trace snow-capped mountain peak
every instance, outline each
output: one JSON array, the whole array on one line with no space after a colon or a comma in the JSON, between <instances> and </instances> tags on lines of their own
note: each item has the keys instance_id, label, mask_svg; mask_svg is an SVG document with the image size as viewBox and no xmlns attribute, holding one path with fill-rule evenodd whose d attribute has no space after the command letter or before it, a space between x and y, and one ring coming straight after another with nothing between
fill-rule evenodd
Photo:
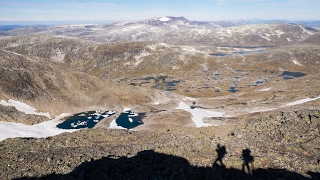
<instances>
[{"instance_id":1,"label":"snow-capped mountain peak","mask_svg":"<svg viewBox=\"0 0 320 180\"><path fill-rule=\"evenodd\" d=\"M159 20L163 22L166 22L172 20L170 18L166 17L161 17Z\"/></svg>"},{"instance_id":2,"label":"snow-capped mountain peak","mask_svg":"<svg viewBox=\"0 0 320 180\"><path fill-rule=\"evenodd\" d=\"M142 21L142 23L154 26L162 27L167 26L174 23L178 23L176 22L187 24L189 22L186 18L182 17L165 16L161 17L157 17L150 19Z\"/></svg>"}]
</instances>

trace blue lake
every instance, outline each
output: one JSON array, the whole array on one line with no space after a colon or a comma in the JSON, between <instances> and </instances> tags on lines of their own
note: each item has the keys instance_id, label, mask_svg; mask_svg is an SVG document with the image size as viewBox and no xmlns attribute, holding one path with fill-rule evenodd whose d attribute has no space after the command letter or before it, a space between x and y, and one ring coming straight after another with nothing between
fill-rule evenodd
<instances>
[{"instance_id":1,"label":"blue lake","mask_svg":"<svg viewBox=\"0 0 320 180\"><path fill-rule=\"evenodd\" d=\"M114 111L85 111L87 112L77 113L70 117L62 123L58 124L57 127L61 129L77 129L88 128L92 128L100 121L106 117L107 117L111 116L117 112Z\"/></svg>"},{"instance_id":2,"label":"blue lake","mask_svg":"<svg viewBox=\"0 0 320 180\"><path fill-rule=\"evenodd\" d=\"M146 115L143 113L134 113L131 111L127 111L129 112L124 112L120 114L120 116L116 119L116 123L117 125L127 129L131 129L140 125L143 124L142 118Z\"/></svg>"}]
</instances>

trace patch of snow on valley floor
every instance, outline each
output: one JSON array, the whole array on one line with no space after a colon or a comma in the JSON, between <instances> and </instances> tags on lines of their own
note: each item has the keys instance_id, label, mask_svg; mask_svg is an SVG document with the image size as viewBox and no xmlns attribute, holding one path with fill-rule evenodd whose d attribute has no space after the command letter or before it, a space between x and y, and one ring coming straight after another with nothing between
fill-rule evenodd
<instances>
[{"instance_id":1,"label":"patch of snow on valley floor","mask_svg":"<svg viewBox=\"0 0 320 180\"><path fill-rule=\"evenodd\" d=\"M320 99L320 96L319 96L315 98L307 98L300 100L289 103L288 103L284 106L292 106L296 105L301 104L312 101L319 99Z\"/></svg>"},{"instance_id":2,"label":"patch of snow on valley floor","mask_svg":"<svg viewBox=\"0 0 320 180\"><path fill-rule=\"evenodd\" d=\"M192 121L195 123L196 127L203 127L212 126L212 124L210 124L203 122L203 118L206 117L222 117L224 113L219 112L215 112L203 109L196 108L192 109L190 109L192 108L183 102L180 102L178 107L175 109L179 109L184 110L192 114Z\"/></svg>"},{"instance_id":3,"label":"patch of snow on valley floor","mask_svg":"<svg viewBox=\"0 0 320 180\"><path fill-rule=\"evenodd\" d=\"M50 118L50 114L47 112L48 113L40 112L36 112L37 109L34 108L30 106L25 103L18 101L16 101L11 99L9 100L7 101L9 102L2 100L1 99L0 104L6 106L14 106L17 110L25 113L26 114L32 114L36 115L45 116L49 118Z\"/></svg>"},{"instance_id":4,"label":"patch of snow on valley floor","mask_svg":"<svg viewBox=\"0 0 320 180\"><path fill-rule=\"evenodd\" d=\"M23 137L29 137L42 138L46 137L53 136L66 132L73 132L78 130L74 130L60 129L55 126L57 125L59 120L63 118L72 115L70 114L64 113L60 115L51 120L37 124L33 125L27 125L19 123L5 122L0 122L0 141L1 141L8 138Z\"/></svg>"},{"instance_id":5,"label":"patch of snow on valley floor","mask_svg":"<svg viewBox=\"0 0 320 180\"><path fill-rule=\"evenodd\" d=\"M197 99L196 98L186 97L182 99L185 101L187 100L192 101L196 101Z\"/></svg>"},{"instance_id":6,"label":"patch of snow on valley floor","mask_svg":"<svg viewBox=\"0 0 320 180\"><path fill-rule=\"evenodd\" d=\"M297 61L297 60L293 60L293 63L300 66L304 66Z\"/></svg>"},{"instance_id":7,"label":"patch of snow on valley floor","mask_svg":"<svg viewBox=\"0 0 320 180\"><path fill-rule=\"evenodd\" d=\"M108 128L113 129L123 129L127 130L127 129L117 125L116 120L115 118L110 124L110 127Z\"/></svg>"},{"instance_id":8,"label":"patch of snow on valley floor","mask_svg":"<svg viewBox=\"0 0 320 180\"><path fill-rule=\"evenodd\" d=\"M117 118L113 120L110 124L109 128L112 129L123 129L128 130L126 128L119 126L116 122L116 120ZM129 112L130 111L131 113L131 108L122 108L124 109L123 112ZM130 122L132 123L133 121L133 119L128 117Z\"/></svg>"},{"instance_id":9,"label":"patch of snow on valley floor","mask_svg":"<svg viewBox=\"0 0 320 180\"><path fill-rule=\"evenodd\" d=\"M272 88L263 88L265 89L261 89L258 91L268 91Z\"/></svg>"}]
</instances>

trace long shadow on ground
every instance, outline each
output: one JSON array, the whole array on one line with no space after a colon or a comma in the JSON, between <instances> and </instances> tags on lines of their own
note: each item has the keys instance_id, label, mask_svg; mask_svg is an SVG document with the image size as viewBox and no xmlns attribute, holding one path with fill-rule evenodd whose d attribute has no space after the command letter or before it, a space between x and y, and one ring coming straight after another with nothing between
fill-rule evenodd
<instances>
[{"instance_id":1,"label":"long shadow on ground","mask_svg":"<svg viewBox=\"0 0 320 180\"><path fill-rule=\"evenodd\" d=\"M292 180L297 179L310 179L297 173L281 169L259 169L254 170L251 176L240 170L232 168L228 168L218 165L213 165L213 167L199 167L190 165L188 161L184 158L155 152L150 150L140 152L135 156L130 158L122 157L115 159L108 156L98 160L92 160L89 162L84 162L72 171L71 173L63 175L59 174L51 174L39 178L33 177L24 177L18 179L46 179L50 180L63 179L71 179L69 180L84 179L96 180L103 179L137 179L141 180L160 179L229 179L233 180L246 179L288 179ZM311 179L320 179L320 173L309 172L308 174L312 177Z\"/></svg>"}]
</instances>

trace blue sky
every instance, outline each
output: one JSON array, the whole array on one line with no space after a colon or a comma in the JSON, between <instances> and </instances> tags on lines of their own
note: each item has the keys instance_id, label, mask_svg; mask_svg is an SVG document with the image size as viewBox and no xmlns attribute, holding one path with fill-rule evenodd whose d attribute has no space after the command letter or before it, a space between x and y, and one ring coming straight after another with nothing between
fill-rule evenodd
<instances>
[{"instance_id":1,"label":"blue sky","mask_svg":"<svg viewBox=\"0 0 320 180\"><path fill-rule=\"evenodd\" d=\"M0 21L53 21L76 20L80 21L89 20L142 20L154 17L169 16L183 16L190 20L203 20L207 21L226 20L249 19L261 19L270 20L274 19L289 20L320 20L320 0L0 0Z\"/></svg>"}]
</instances>

